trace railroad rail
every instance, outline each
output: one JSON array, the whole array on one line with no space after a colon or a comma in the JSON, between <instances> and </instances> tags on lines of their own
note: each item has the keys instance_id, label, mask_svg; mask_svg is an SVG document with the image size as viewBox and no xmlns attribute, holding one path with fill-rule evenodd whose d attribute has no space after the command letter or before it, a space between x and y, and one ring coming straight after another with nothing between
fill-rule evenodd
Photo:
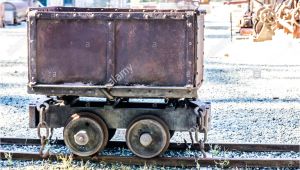
<instances>
[{"instance_id":1,"label":"railroad rail","mask_svg":"<svg viewBox=\"0 0 300 170\"><path fill-rule=\"evenodd\" d=\"M233 151L255 152L290 152L288 151L300 152L300 145L290 144L253 144L247 143L249 144L242 143L244 144L238 143L205 143L205 151L209 151L211 148L215 148L217 145L220 150ZM27 138L29 139L21 138L0 138L0 143L1 145L6 144L11 145L9 144L22 145L40 145L40 139L33 139ZM187 144L190 148L191 149L198 150L199 146L199 144L174 143L170 143L169 148L169 149L174 150L183 150L187 148ZM127 148L126 142L120 141L110 141L106 147L107 148L112 148L116 147ZM57 145L65 145L64 141L62 140L54 140L53 144L54 143Z\"/></svg>"},{"instance_id":2,"label":"railroad rail","mask_svg":"<svg viewBox=\"0 0 300 170\"><path fill-rule=\"evenodd\" d=\"M77 160L100 162L102 161L108 163L121 163L127 165L147 165L151 164L159 166L167 166L188 167L192 167L197 165L204 166L212 166L233 167L283 167L300 168L300 159L283 159L275 158L271 159L267 158L231 158L211 157L207 158L191 157L158 157L149 159L145 159L134 156L105 156L81 157L74 155L72 159ZM206 152L215 146L218 146L221 150L232 151L259 152L288 152L290 151L299 152L300 148L300 145L274 144L245 144L223 143L209 143L205 144ZM10 152L13 160L43 160L38 152L19 152L0 150L0 159L5 159L5 153ZM40 145L40 139L7 138L0 138L0 145L6 145L4 144L11 145L13 144L18 145ZM199 146L196 144L175 143L171 143L168 149L175 150L182 150L187 148L187 144L192 149L198 150ZM126 148L126 143L124 142L111 141L106 148L121 147ZM56 160L58 155L56 154L51 154L48 159L52 160ZM56 140L55 143L57 145L64 145L63 140Z\"/></svg>"}]
</instances>

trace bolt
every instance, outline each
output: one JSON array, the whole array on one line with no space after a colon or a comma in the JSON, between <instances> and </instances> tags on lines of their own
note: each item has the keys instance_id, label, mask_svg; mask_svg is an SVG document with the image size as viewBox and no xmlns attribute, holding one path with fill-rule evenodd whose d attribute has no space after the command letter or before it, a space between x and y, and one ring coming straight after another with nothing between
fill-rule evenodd
<instances>
[{"instance_id":1,"label":"bolt","mask_svg":"<svg viewBox=\"0 0 300 170\"><path fill-rule=\"evenodd\" d=\"M79 145L85 145L89 142L89 138L86 131L84 130L82 130L78 132L74 135L75 143Z\"/></svg>"},{"instance_id":2,"label":"bolt","mask_svg":"<svg viewBox=\"0 0 300 170\"><path fill-rule=\"evenodd\" d=\"M153 139L152 138L150 134L148 133L143 133L140 137L140 143L145 147L149 146L152 142Z\"/></svg>"}]
</instances>

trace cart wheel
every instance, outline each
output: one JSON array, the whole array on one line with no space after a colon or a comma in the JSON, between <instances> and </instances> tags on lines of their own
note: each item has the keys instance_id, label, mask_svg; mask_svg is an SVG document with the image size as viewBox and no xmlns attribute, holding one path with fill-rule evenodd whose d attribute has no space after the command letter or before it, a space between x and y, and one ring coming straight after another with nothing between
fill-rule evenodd
<instances>
[{"instance_id":1,"label":"cart wheel","mask_svg":"<svg viewBox=\"0 0 300 170\"><path fill-rule=\"evenodd\" d=\"M102 119L98 116L92 113L89 113L86 112L82 113L77 113L73 115L72 115L70 120L65 127L63 132L64 140L69 149L75 154L81 156L91 156L104 149L108 141L108 130L106 125Z\"/></svg>"},{"instance_id":2,"label":"cart wheel","mask_svg":"<svg viewBox=\"0 0 300 170\"><path fill-rule=\"evenodd\" d=\"M129 126L126 132L126 141L127 145L132 152L138 156L144 158L151 158L159 155L166 151L169 145L170 137L170 135L169 130L167 126L160 118L153 116L148 115L146 116L142 116L132 122Z\"/></svg>"}]
</instances>

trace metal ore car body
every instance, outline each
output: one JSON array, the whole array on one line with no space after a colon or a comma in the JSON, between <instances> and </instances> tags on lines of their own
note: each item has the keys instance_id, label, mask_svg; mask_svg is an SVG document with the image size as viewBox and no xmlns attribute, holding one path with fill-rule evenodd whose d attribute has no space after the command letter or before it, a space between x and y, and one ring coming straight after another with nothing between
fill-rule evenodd
<instances>
[{"instance_id":1,"label":"metal ore car body","mask_svg":"<svg viewBox=\"0 0 300 170\"><path fill-rule=\"evenodd\" d=\"M203 78L203 15L201 11L183 10L174 11L170 10L140 10L118 9L88 8L52 7L30 10L28 26L29 36L29 93L61 96L66 95L105 97L126 97L197 98L197 89L201 86Z\"/></svg>"},{"instance_id":2,"label":"metal ore car body","mask_svg":"<svg viewBox=\"0 0 300 170\"><path fill-rule=\"evenodd\" d=\"M204 133L204 142L205 141L209 125L210 109L210 104L198 100L197 91L203 80L203 64L204 12L200 10L160 10L138 9L94 8L50 7L46 8L31 8L28 17L28 92L34 94L41 94L50 97L41 104L30 104L29 109L30 127L38 129L38 133L41 140L47 138L49 134L43 137L40 133L40 128L46 127L47 131L51 128L57 128L64 127L64 139L66 144L74 154L82 156L89 156L103 150L118 128L126 128L126 143L131 151L142 158L151 158L162 154L168 147L170 139L175 131L193 131ZM91 97L92 100L81 100L82 97ZM104 97L105 101L96 101L98 97ZM141 99L152 98L146 102ZM152 100L163 100L163 102L157 102Z\"/></svg>"}]
</instances>

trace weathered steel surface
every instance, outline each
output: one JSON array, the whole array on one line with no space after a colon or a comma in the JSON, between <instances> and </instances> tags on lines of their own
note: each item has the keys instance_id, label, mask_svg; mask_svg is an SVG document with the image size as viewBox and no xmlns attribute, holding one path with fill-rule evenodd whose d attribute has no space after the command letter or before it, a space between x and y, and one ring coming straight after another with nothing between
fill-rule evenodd
<instances>
[{"instance_id":1,"label":"weathered steel surface","mask_svg":"<svg viewBox=\"0 0 300 170\"><path fill-rule=\"evenodd\" d=\"M153 97L170 98L192 98L197 96L197 88L195 87L192 88L188 87L160 87L138 86L115 86L112 88L106 86L82 85L55 85L56 84L46 85L41 84L37 85L34 85L33 88L29 88L30 93L51 94L52 96L69 95L83 96L94 97L94 96L99 97L107 97L103 91L104 88L108 93L115 97L142 97L149 98Z\"/></svg>"},{"instance_id":2,"label":"weathered steel surface","mask_svg":"<svg viewBox=\"0 0 300 170\"><path fill-rule=\"evenodd\" d=\"M153 12L170 12L174 13L175 12L179 12L194 11L194 10L176 9L140 9L114 8L82 8L70 7L52 6L54 7L40 8L32 8L28 9L31 11L35 10L49 12L47 11L58 12L132 12Z\"/></svg>"},{"instance_id":3,"label":"weathered steel surface","mask_svg":"<svg viewBox=\"0 0 300 170\"><path fill-rule=\"evenodd\" d=\"M162 154L166 151L169 145L170 137L168 126L161 119L154 116L148 116L142 116L138 118L136 118L136 121L132 122L126 130L126 142L129 149L136 155L142 158L152 158Z\"/></svg>"},{"instance_id":4,"label":"weathered steel surface","mask_svg":"<svg viewBox=\"0 0 300 170\"><path fill-rule=\"evenodd\" d=\"M185 38L186 40L186 24L185 20L156 20L142 21L136 20L122 21L123 20L116 22L116 71L117 73L121 72L124 66L131 64L133 66L134 72L124 79L123 79L117 83L118 85L135 84L143 84L153 86L185 86L187 83L186 71L188 62L186 61L188 56L185 55L186 45Z\"/></svg>"},{"instance_id":5,"label":"weathered steel surface","mask_svg":"<svg viewBox=\"0 0 300 170\"><path fill-rule=\"evenodd\" d=\"M76 107L64 106L60 106L50 105L49 109L46 115L46 121L49 127L54 128L64 127L72 114L80 112L87 112L94 113L98 115L105 121L109 129L123 128L127 128L132 120L134 120L137 116L146 115L153 115L157 116L166 122L170 130L176 130L180 131L189 129L194 128L197 123L197 116L194 112L194 110L192 107L184 108L180 107L175 109L174 107L170 107L165 104L142 104L126 103L126 108L122 107L118 108L118 107L109 106L104 103L99 103L93 102L89 103L85 102L81 102ZM35 128L39 120L37 111L34 105L30 105L30 127Z\"/></svg>"},{"instance_id":6,"label":"weathered steel surface","mask_svg":"<svg viewBox=\"0 0 300 170\"><path fill-rule=\"evenodd\" d=\"M106 43L108 32L107 24L106 21L96 20L79 20L81 21L73 20L37 20L37 79L39 83L44 84L73 83L77 82L97 84L104 84L106 79Z\"/></svg>"},{"instance_id":7,"label":"weathered steel surface","mask_svg":"<svg viewBox=\"0 0 300 170\"><path fill-rule=\"evenodd\" d=\"M197 90L200 86L203 78L203 45L204 13L196 10L161 10L123 9L83 8L50 7L52 8L33 8L29 14L29 92L50 95L104 96L109 98L120 97L142 97L193 98L197 97Z\"/></svg>"},{"instance_id":8,"label":"weathered steel surface","mask_svg":"<svg viewBox=\"0 0 300 170\"><path fill-rule=\"evenodd\" d=\"M93 155L103 150L107 144L108 140L108 131L107 127L105 123L102 119L95 115L83 112L77 114L72 116L72 120L70 120L64 128L63 135L64 140L66 145L71 151L73 153L80 156L88 156Z\"/></svg>"}]
</instances>

